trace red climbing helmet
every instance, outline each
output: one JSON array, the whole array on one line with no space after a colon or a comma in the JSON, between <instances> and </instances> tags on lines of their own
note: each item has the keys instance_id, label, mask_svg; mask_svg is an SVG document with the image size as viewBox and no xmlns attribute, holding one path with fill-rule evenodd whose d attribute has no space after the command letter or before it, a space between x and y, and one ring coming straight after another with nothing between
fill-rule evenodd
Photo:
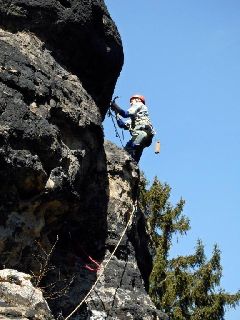
<instances>
[{"instance_id":1,"label":"red climbing helmet","mask_svg":"<svg viewBox=\"0 0 240 320\"><path fill-rule=\"evenodd\" d=\"M130 98L130 103L132 99L136 98L140 99L143 104L145 104L145 97L143 95L135 94L136 95L132 95Z\"/></svg>"}]
</instances>

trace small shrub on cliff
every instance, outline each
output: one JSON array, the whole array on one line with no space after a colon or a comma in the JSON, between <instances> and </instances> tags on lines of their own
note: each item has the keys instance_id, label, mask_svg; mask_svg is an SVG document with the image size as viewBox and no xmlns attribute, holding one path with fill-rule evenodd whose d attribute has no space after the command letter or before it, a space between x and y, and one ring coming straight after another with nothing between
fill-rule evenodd
<instances>
[{"instance_id":1,"label":"small shrub on cliff","mask_svg":"<svg viewBox=\"0 0 240 320\"><path fill-rule=\"evenodd\" d=\"M220 251L216 244L214 247L211 258L207 261L204 251L204 247L200 239L197 243L194 254L175 258L169 258L169 252L173 244L172 242L173 236L182 235L186 233L190 228L189 220L182 212L184 205L184 200L180 199L176 206L172 206L169 200L171 189L168 184L163 184L156 178L149 189L146 188L147 184L146 179L142 177L140 188L140 205L147 219L148 232L151 240L151 244L154 254L154 263L150 279L149 293L156 307L160 309L169 315L170 319L179 320L224 320L225 306L234 307L240 302L240 291L235 294L229 294L219 287L222 274L222 269L220 261Z\"/></svg>"}]
</instances>

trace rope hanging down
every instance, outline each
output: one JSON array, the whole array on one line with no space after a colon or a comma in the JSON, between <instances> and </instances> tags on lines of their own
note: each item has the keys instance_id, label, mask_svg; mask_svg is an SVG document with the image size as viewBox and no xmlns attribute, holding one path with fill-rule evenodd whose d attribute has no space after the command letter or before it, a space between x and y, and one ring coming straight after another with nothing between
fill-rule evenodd
<instances>
[{"instance_id":1,"label":"rope hanging down","mask_svg":"<svg viewBox=\"0 0 240 320\"><path fill-rule=\"evenodd\" d=\"M113 251L108 259L106 263L100 272L96 280L90 290L86 295L84 298L75 308L64 320L68 320L82 305L87 299L96 286L100 279L107 267L112 258L120 244L126 232L129 225L132 220L134 213L135 212L137 208L137 204L135 203L133 207L133 209L130 215L129 219L125 228L118 242Z\"/></svg>"},{"instance_id":2,"label":"rope hanging down","mask_svg":"<svg viewBox=\"0 0 240 320\"><path fill-rule=\"evenodd\" d=\"M114 117L110 110L109 109L108 114L111 118L114 126L116 137L118 137L121 143L122 147L124 147L122 140L118 132L114 119Z\"/></svg>"}]
</instances>

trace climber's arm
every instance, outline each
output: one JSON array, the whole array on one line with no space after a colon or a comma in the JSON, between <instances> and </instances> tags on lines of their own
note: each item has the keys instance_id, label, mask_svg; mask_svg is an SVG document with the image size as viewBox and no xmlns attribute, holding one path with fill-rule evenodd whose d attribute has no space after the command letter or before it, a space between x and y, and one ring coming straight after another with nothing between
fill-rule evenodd
<instances>
[{"instance_id":1,"label":"climber's arm","mask_svg":"<svg viewBox=\"0 0 240 320\"><path fill-rule=\"evenodd\" d=\"M111 105L111 109L115 112L120 115L124 118L128 118L130 116L129 112L122 109L114 102L112 102Z\"/></svg>"},{"instance_id":2,"label":"climber's arm","mask_svg":"<svg viewBox=\"0 0 240 320\"><path fill-rule=\"evenodd\" d=\"M128 128L127 124L120 118L118 116L117 121L117 123L119 127L124 129L127 130Z\"/></svg>"}]
</instances>

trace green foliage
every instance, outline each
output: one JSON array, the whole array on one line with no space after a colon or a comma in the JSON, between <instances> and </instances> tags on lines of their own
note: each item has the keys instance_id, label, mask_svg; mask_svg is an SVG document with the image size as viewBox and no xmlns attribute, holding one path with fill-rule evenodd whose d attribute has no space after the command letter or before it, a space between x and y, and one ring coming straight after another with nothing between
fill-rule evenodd
<instances>
[{"instance_id":1,"label":"green foliage","mask_svg":"<svg viewBox=\"0 0 240 320\"><path fill-rule=\"evenodd\" d=\"M182 198L175 206L171 205L170 198L171 188L166 183L162 184L156 177L148 190L147 187L147 182L144 176L142 176L140 187L140 205L141 209L145 214L147 221L148 232L150 236L152 249L154 253L154 262L150 280L149 294L157 307L169 315L171 319L178 320L224 320L225 306L234 307L239 304L240 298L240 291L235 294L226 293L220 286L220 282L222 275L222 269L220 259L221 253L217 245L214 246L211 258L207 261L204 251L204 246L200 240L197 242L194 254L186 256L179 256L176 258L169 258L169 251L173 244L172 242L173 236L184 235L190 228L190 223L188 218L182 213L185 202Z\"/></svg>"}]
</instances>

